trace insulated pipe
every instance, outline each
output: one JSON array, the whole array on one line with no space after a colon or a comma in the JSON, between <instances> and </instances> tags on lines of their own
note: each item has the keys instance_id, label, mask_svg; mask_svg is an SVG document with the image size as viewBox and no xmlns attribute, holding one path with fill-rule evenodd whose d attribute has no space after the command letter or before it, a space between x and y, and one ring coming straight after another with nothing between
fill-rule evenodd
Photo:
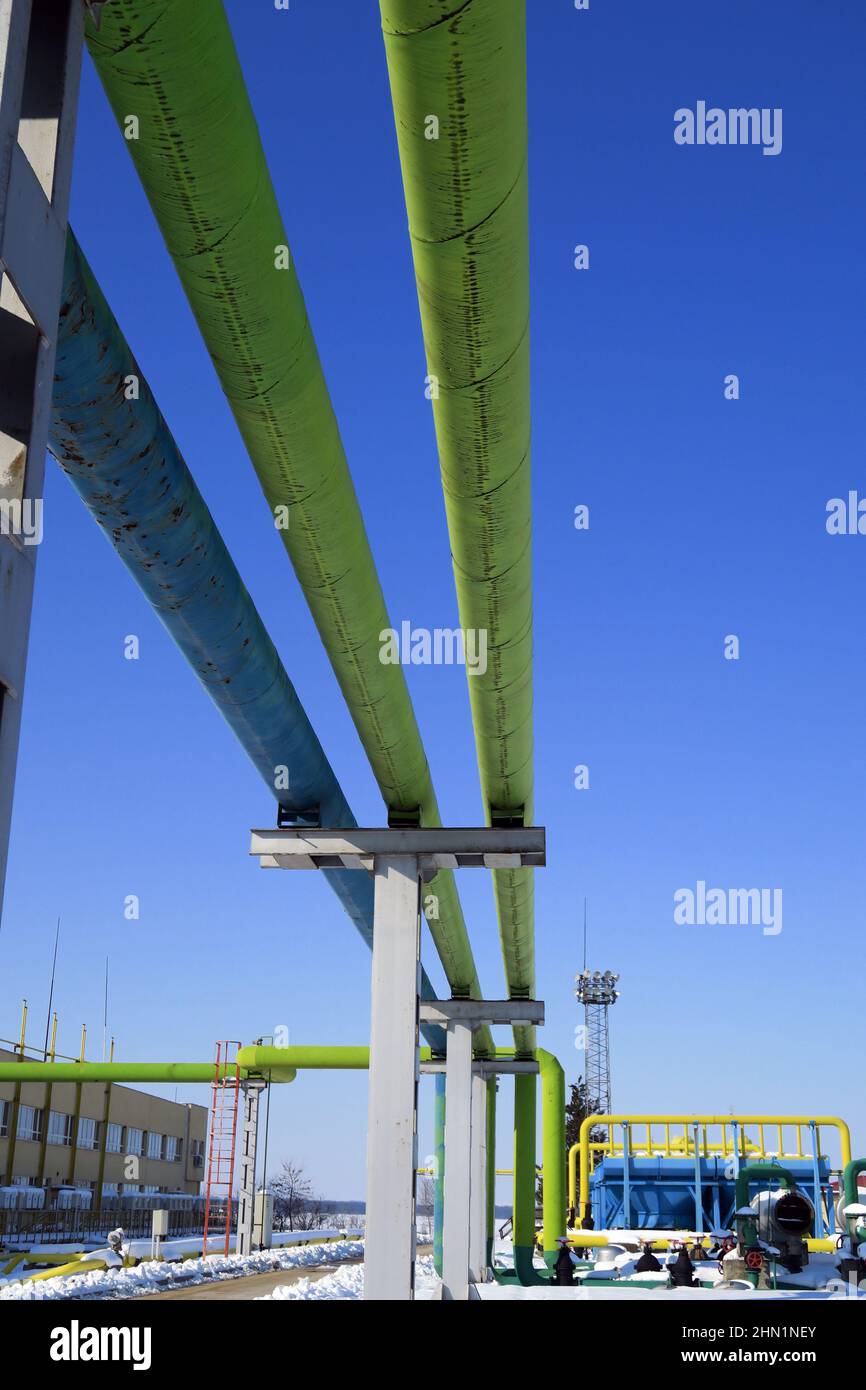
<instances>
[{"instance_id":1,"label":"insulated pipe","mask_svg":"<svg viewBox=\"0 0 866 1390\"><path fill-rule=\"evenodd\" d=\"M11 1063L1 1062L0 1067L0 1082L66 1082L85 1083L89 1082L144 1083L213 1083L216 1073L215 1063L169 1063L25 1062ZM222 1077L233 1077L236 1073L233 1065L221 1067ZM295 1076L295 1070L288 1066L280 1080L291 1081ZM248 1071L240 1066L241 1079L247 1079Z\"/></svg>"},{"instance_id":2,"label":"insulated pipe","mask_svg":"<svg viewBox=\"0 0 866 1390\"><path fill-rule=\"evenodd\" d=\"M346 828L358 824L261 619L94 276L70 230L67 239L49 447L255 765L271 793L291 813L317 805L323 824ZM372 877L352 870L321 870L368 946L372 944L374 893ZM444 1050L444 1030L425 1029L425 1036ZM433 999L437 995L424 973L421 994ZM137 399L128 399L127 382L136 381Z\"/></svg>"},{"instance_id":3,"label":"insulated pipe","mask_svg":"<svg viewBox=\"0 0 866 1390\"><path fill-rule=\"evenodd\" d=\"M533 1266L535 1243L536 1173L536 1074L520 1073L514 1077L514 1182L512 1232L515 1274L519 1283L526 1285L542 1282Z\"/></svg>"},{"instance_id":4,"label":"insulated pipe","mask_svg":"<svg viewBox=\"0 0 866 1390\"><path fill-rule=\"evenodd\" d=\"M487 1170L486 1175L487 1195L486 1227L487 1231L486 1254L486 1266L492 1269L495 1238L495 1199L496 1165L495 1151L496 1143L496 1111L497 1081L495 1075L487 1080L486 1128L486 1150Z\"/></svg>"},{"instance_id":5,"label":"insulated pipe","mask_svg":"<svg viewBox=\"0 0 866 1390\"><path fill-rule=\"evenodd\" d=\"M446 1079L444 1071L435 1075L434 1126L434 1225L433 1248L434 1267L438 1277L442 1277L444 1215L445 1157L445 1091Z\"/></svg>"},{"instance_id":6,"label":"insulated pipe","mask_svg":"<svg viewBox=\"0 0 866 1390\"><path fill-rule=\"evenodd\" d=\"M742 1166L737 1173L735 1183L735 1211L738 1212L749 1205L749 1190L750 1182L765 1178L779 1182L785 1189L796 1190L796 1182L789 1170L771 1162L754 1162Z\"/></svg>"},{"instance_id":7,"label":"insulated pipe","mask_svg":"<svg viewBox=\"0 0 866 1390\"><path fill-rule=\"evenodd\" d=\"M532 645L528 239L525 5L519 0L379 0L397 134L461 624L464 631L486 635L487 668L469 676L468 684L485 813L488 822L533 821ZM507 984L512 997L534 996L534 939L532 870L494 870L494 885ZM534 1029L515 1028L515 1040L522 1051L533 1047Z\"/></svg>"},{"instance_id":8,"label":"insulated pipe","mask_svg":"<svg viewBox=\"0 0 866 1390\"><path fill-rule=\"evenodd\" d=\"M114 0L102 10L99 28L87 21L88 48L121 127L133 112L138 123L136 137L127 143L274 517L286 516L280 532L389 811L420 814L421 825L441 825L435 792L402 667L380 661L382 637L391 626L256 123L222 0ZM438 903L427 922L453 994L482 997L453 873L441 871L426 888ZM487 1028L476 1033L476 1052L491 1053L493 1036Z\"/></svg>"},{"instance_id":9,"label":"insulated pipe","mask_svg":"<svg viewBox=\"0 0 866 1390\"><path fill-rule=\"evenodd\" d=\"M858 1190L857 1180L860 1173L866 1171L866 1158L851 1159L845 1164L843 1172L843 1189L845 1204L847 1206L859 1203L860 1198Z\"/></svg>"},{"instance_id":10,"label":"insulated pipe","mask_svg":"<svg viewBox=\"0 0 866 1390\"><path fill-rule=\"evenodd\" d=\"M542 1095L543 1225L543 1247L546 1264L551 1268L559 1252L559 1243L567 1228L566 1199L565 1096L565 1079L563 1069L556 1057L539 1047L535 1052L539 1065Z\"/></svg>"}]
</instances>

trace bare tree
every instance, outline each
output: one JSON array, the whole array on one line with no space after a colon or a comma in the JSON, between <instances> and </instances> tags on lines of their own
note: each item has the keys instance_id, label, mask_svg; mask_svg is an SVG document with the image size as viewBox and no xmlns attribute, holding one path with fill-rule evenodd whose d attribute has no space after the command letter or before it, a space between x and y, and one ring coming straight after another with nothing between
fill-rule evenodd
<instances>
[{"instance_id":1,"label":"bare tree","mask_svg":"<svg viewBox=\"0 0 866 1390\"><path fill-rule=\"evenodd\" d=\"M269 1183L274 1202L274 1220L279 1230L312 1230L321 1228L325 1223L325 1214L322 1208L322 1199L314 1194L312 1183L301 1166L290 1160L284 1160L278 1175Z\"/></svg>"},{"instance_id":2,"label":"bare tree","mask_svg":"<svg viewBox=\"0 0 866 1390\"><path fill-rule=\"evenodd\" d=\"M434 1223L435 1180L427 1174L422 1174L419 1178L416 1196L416 1211L418 1234L429 1241L433 1239Z\"/></svg>"}]
</instances>

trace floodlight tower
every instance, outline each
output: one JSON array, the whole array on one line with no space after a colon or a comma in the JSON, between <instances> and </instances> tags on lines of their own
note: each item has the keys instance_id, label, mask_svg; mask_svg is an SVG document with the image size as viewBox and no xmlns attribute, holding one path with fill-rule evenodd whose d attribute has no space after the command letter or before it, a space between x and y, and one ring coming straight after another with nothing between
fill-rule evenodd
<instances>
[{"instance_id":1,"label":"floodlight tower","mask_svg":"<svg viewBox=\"0 0 866 1390\"><path fill-rule=\"evenodd\" d=\"M612 1114L609 1036L609 1009L620 996L616 986L620 976L609 971L602 972L585 969L576 975L575 996L584 1007L586 1070L585 1076L587 1104L595 1114Z\"/></svg>"}]
</instances>

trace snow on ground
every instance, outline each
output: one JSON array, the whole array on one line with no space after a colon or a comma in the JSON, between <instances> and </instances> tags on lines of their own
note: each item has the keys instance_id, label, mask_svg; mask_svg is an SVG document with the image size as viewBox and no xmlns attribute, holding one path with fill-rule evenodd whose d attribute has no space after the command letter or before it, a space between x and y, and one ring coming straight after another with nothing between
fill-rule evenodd
<instances>
[{"instance_id":1,"label":"snow on ground","mask_svg":"<svg viewBox=\"0 0 866 1390\"><path fill-rule=\"evenodd\" d=\"M363 1241L340 1240L335 1242L261 1251L248 1256L216 1255L174 1263L147 1260L134 1267L112 1267L105 1270L44 1280L31 1281L12 1278L0 1280L0 1300L25 1301L132 1298L163 1291L170 1288L237 1278L247 1275L335 1262L363 1256ZM309 1238L308 1233L294 1233L296 1237Z\"/></svg>"},{"instance_id":2,"label":"snow on ground","mask_svg":"<svg viewBox=\"0 0 866 1390\"><path fill-rule=\"evenodd\" d=\"M303 1279L294 1284L278 1286L272 1293L254 1301L315 1300L357 1300L363 1298L364 1282L364 1265L349 1265L317 1280ZM435 1274L432 1256L420 1256L416 1264L415 1299L429 1301L438 1298L441 1293L441 1283Z\"/></svg>"}]
</instances>

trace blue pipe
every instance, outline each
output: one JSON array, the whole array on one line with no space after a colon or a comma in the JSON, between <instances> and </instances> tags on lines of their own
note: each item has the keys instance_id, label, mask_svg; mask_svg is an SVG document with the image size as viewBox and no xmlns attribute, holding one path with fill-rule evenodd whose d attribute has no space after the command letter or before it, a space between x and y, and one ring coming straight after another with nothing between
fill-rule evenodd
<instances>
[{"instance_id":1,"label":"blue pipe","mask_svg":"<svg viewBox=\"0 0 866 1390\"><path fill-rule=\"evenodd\" d=\"M317 810L320 825L348 829L358 825L300 700L209 511L86 260L70 230L67 238L49 448L237 737L276 800L292 816ZM321 871L365 941L372 946L374 891L372 877L360 870L326 869ZM429 1045L444 1052L444 1030L434 1026L423 1030ZM288 768L289 789L276 790L277 768ZM426 972L422 971L422 997L437 998ZM126 399L129 378L138 379L138 399Z\"/></svg>"}]
</instances>

